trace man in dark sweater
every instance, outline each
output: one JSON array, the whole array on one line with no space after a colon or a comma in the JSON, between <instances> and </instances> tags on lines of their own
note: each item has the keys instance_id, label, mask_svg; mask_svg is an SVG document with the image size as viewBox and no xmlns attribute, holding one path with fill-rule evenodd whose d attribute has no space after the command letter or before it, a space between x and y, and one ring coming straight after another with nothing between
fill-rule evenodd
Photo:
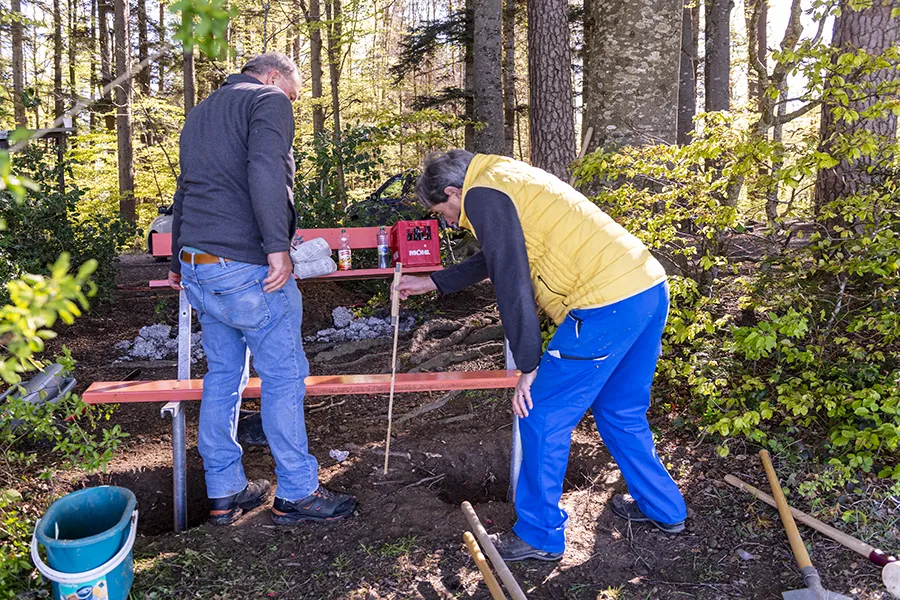
<instances>
[{"instance_id":1,"label":"man in dark sweater","mask_svg":"<svg viewBox=\"0 0 900 600\"><path fill-rule=\"evenodd\" d=\"M180 174L174 201L170 286L184 290L198 314L208 366L201 403L198 448L204 463L212 524L227 525L266 499L271 485L264 478L247 483L241 462L242 450L236 438L242 386L248 373L247 348L253 353L255 368L262 379L261 411L264 430L276 463L277 489L271 516L276 524L292 524L308 520L333 520L351 515L357 506L353 496L332 492L319 485L317 460L309 454L303 407L308 366L301 340L302 298L291 277L290 243L297 223L292 193L295 170L292 147L294 122L291 104L297 97L299 84L296 67L288 57L277 52L256 56L190 113L182 131L180 146Z\"/></svg>"}]
</instances>

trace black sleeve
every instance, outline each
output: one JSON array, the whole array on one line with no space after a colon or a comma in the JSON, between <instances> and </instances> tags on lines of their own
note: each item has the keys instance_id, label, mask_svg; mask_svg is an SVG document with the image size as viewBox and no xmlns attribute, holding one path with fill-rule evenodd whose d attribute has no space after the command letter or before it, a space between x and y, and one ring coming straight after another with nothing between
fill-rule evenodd
<instances>
[{"instance_id":1,"label":"black sleeve","mask_svg":"<svg viewBox=\"0 0 900 600\"><path fill-rule=\"evenodd\" d=\"M184 197L183 180L180 174L177 181L177 187L173 199L173 208L171 230L171 249L172 255L170 269L173 273L181 274L180 251L181 249L178 243L180 232L183 199Z\"/></svg>"},{"instance_id":2,"label":"black sleeve","mask_svg":"<svg viewBox=\"0 0 900 600\"><path fill-rule=\"evenodd\" d=\"M289 166L292 162L292 143L294 135L294 124L291 103L286 95L276 90L261 93L251 110L248 150L248 174L250 198L256 220L263 239L263 251L267 254L289 251L295 221L292 217L292 204L288 184Z\"/></svg>"},{"instance_id":3,"label":"black sleeve","mask_svg":"<svg viewBox=\"0 0 900 600\"><path fill-rule=\"evenodd\" d=\"M466 195L466 213L482 246L483 259L489 276L494 285L502 324L517 366L524 373L532 372L538 366L542 353L542 341L524 236L515 206L507 195L489 188L472 188Z\"/></svg>"},{"instance_id":4,"label":"black sleeve","mask_svg":"<svg viewBox=\"0 0 900 600\"><path fill-rule=\"evenodd\" d=\"M434 272L431 277L441 295L457 292L488 278L488 271L483 251L479 251L462 262L449 268Z\"/></svg>"}]
</instances>

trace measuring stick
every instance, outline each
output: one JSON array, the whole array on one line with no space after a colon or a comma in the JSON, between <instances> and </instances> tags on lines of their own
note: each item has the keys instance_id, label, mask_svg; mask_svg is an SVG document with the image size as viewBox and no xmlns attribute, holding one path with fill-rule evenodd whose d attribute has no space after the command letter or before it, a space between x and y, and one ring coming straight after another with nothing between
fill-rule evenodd
<instances>
[{"instance_id":1,"label":"measuring stick","mask_svg":"<svg viewBox=\"0 0 900 600\"><path fill-rule=\"evenodd\" d=\"M393 345L388 414L388 424L385 448L384 474L388 474L388 469L390 453L390 446L392 426L392 413L395 385L399 324L399 292L396 290L400 283L402 270L402 263L397 263L391 288L391 318L394 329L393 336Z\"/></svg>"}]
</instances>

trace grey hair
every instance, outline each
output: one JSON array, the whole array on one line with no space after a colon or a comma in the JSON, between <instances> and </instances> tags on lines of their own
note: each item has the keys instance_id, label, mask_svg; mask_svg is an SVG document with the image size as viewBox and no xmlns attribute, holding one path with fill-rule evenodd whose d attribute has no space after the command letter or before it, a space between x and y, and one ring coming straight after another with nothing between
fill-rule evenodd
<instances>
[{"instance_id":1,"label":"grey hair","mask_svg":"<svg viewBox=\"0 0 900 600\"><path fill-rule=\"evenodd\" d=\"M445 152L434 153L425 159L422 172L417 183L417 197L419 202L427 208L446 202L448 197L444 190L449 187L463 188L467 170L474 156L471 152L459 148Z\"/></svg>"},{"instance_id":2,"label":"grey hair","mask_svg":"<svg viewBox=\"0 0 900 600\"><path fill-rule=\"evenodd\" d=\"M298 77L298 71L294 62L287 56L279 52L270 52L255 56L246 63L241 70L241 73L263 76L274 70L285 76L291 76L296 80Z\"/></svg>"}]
</instances>

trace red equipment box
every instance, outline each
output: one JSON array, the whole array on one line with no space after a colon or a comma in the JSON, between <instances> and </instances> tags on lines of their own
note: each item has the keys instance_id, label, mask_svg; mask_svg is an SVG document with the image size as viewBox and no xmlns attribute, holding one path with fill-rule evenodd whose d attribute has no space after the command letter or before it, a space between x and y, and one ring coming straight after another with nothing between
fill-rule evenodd
<instances>
[{"instance_id":1,"label":"red equipment box","mask_svg":"<svg viewBox=\"0 0 900 600\"><path fill-rule=\"evenodd\" d=\"M399 221L390 230L390 245L392 253L392 267L399 262L406 266L432 266L441 264L440 255L438 220L419 220L415 221Z\"/></svg>"}]
</instances>

